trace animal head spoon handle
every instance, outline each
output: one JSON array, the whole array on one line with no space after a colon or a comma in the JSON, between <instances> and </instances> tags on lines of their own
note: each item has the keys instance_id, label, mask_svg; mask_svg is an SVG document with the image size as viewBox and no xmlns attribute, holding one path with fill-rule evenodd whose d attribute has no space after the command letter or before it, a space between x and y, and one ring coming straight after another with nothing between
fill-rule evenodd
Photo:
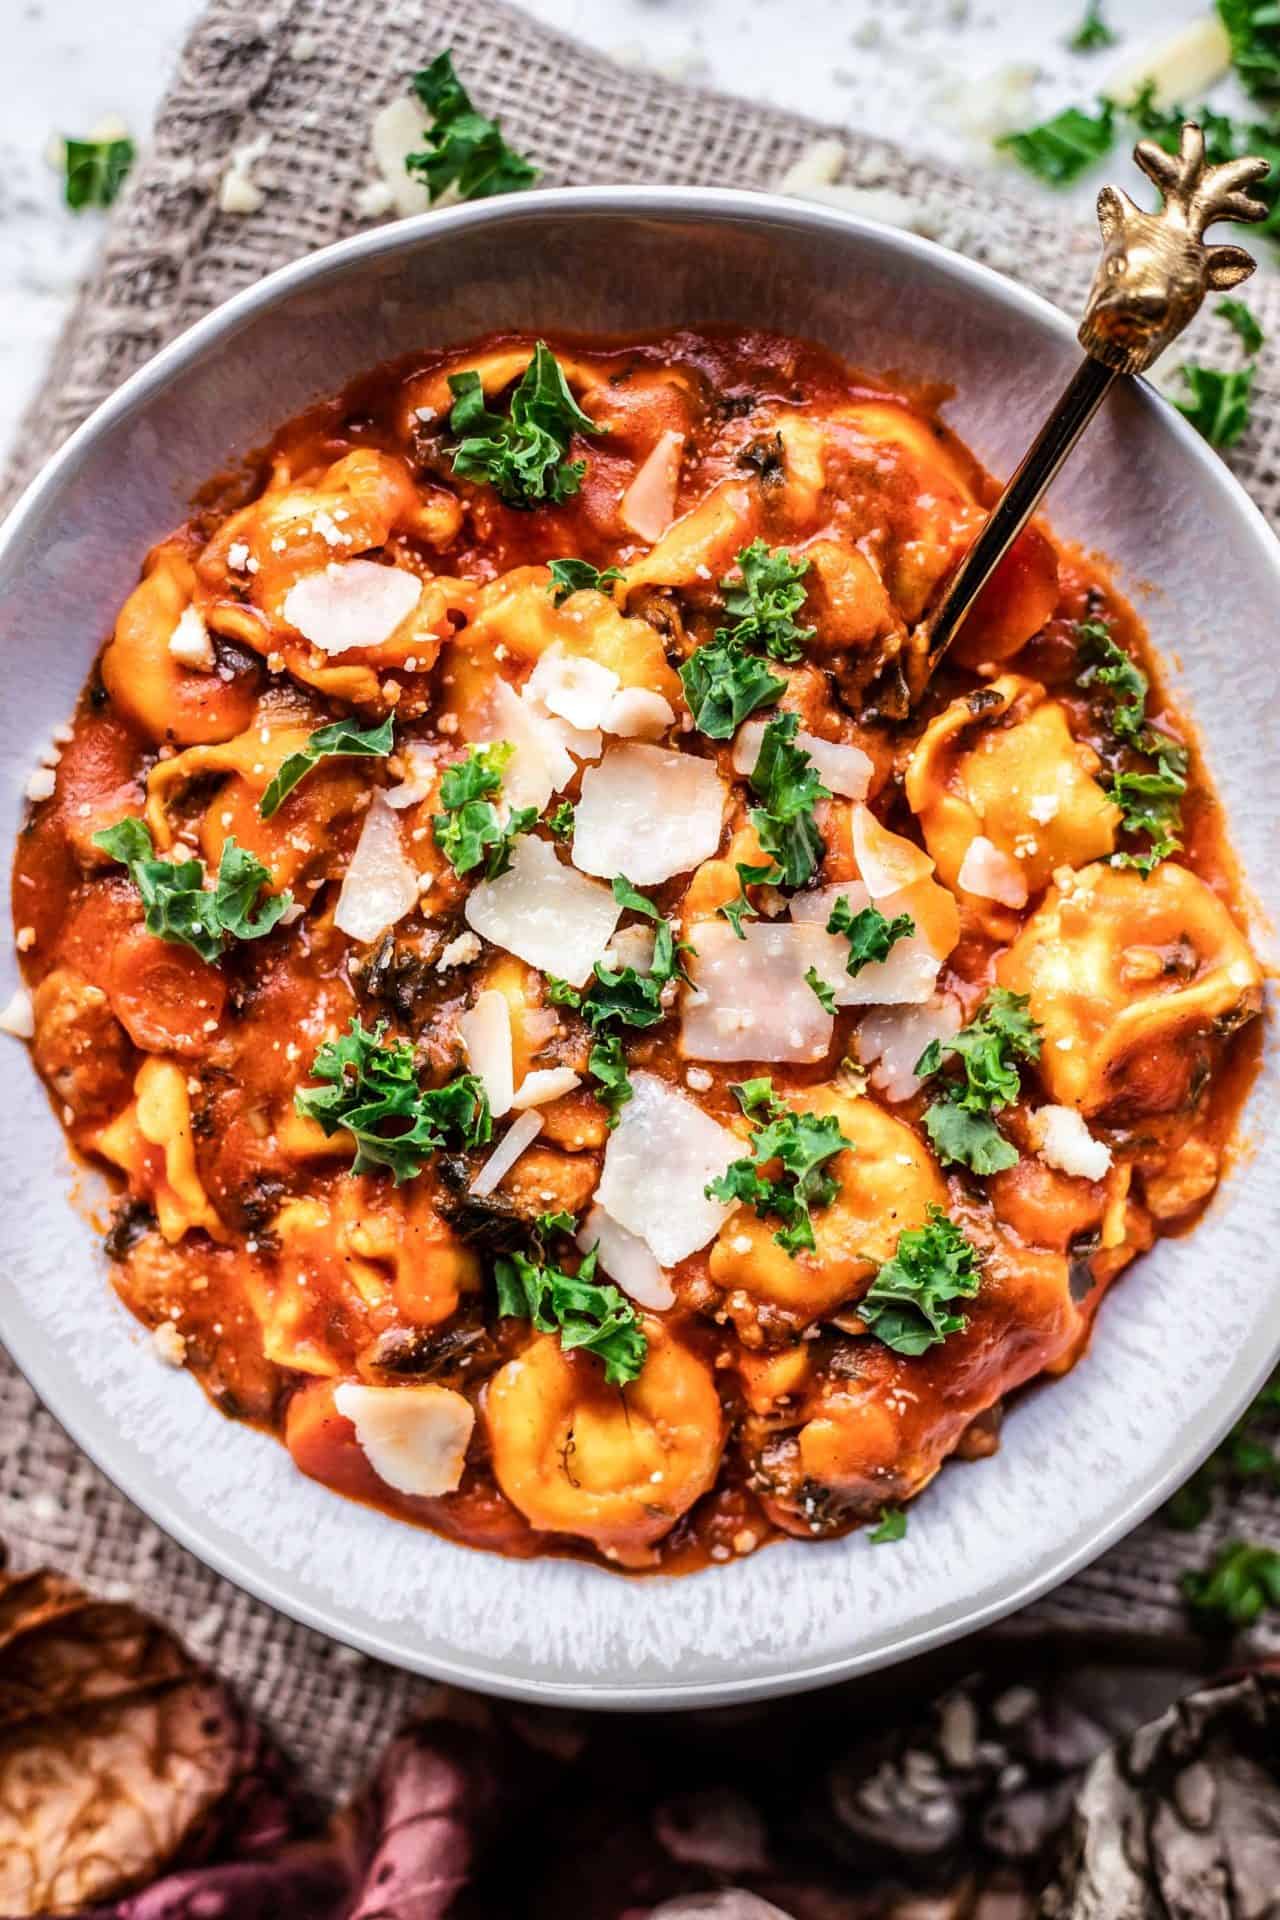
<instances>
[{"instance_id":1,"label":"animal head spoon handle","mask_svg":"<svg viewBox=\"0 0 1280 1920\"><path fill-rule=\"evenodd\" d=\"M1185 123L1176 157L1148 140L1137 145L1134 160L1160 189L1164 201L1158 213L1143 212L1122 190L1106 185L1099 194L1098 213L1104 245L1078 336L1087 356L1058 400L936 604L909 636L903 655L893 662L876 706L886 718L902 718L921 697L932 674L992 573L1038 506L1049 485L1086 429L1117 375L1143 373L1196 314L1207 292L1236 286L1255 270L1254 259L1234 244L1206 244L1204 231L1219 218L1254 221L1265 217L1268 209L1244 190L1270 172L1266 159L1245 156L1207 167L1203 131L1193 123Z\"/></svg>"},{"instance_id":2,"label":"animal head spoon handle","mask_svg":"<svg viewBox=\"0 0 1280 1920\"><path fill-rule=\"evenodd\" d=\"M1196 124L1184 123L1177 156L1148 140L1138 144L1134 160L1160 190L1164 201L1158 212L1144 212L1120 188L1103 186L1096 204L1104 249L1093 280L1078 338L1090 357L1119 373L1145 372L1196 314L1207 292L1235 287L1255 270L1254 258L1236 244L1206 244L1204 232L1216 220L1256 221L1265 218L1268 209L1245 190L1268 173L1266 160L1244 156L1219 165L1206 165L1204 134Z\"/></svg>"}]
</instances>

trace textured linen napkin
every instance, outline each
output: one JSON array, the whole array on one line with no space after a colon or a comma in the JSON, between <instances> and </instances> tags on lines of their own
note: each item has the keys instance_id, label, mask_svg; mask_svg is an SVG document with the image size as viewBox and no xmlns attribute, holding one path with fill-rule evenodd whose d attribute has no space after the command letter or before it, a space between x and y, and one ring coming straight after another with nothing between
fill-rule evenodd
<instances>
[{"instance_id":1,"label":"textured linen napkin","mask_svg":"<svg viewBox=\"0 0 1280 1920\"><path fill-rule=\"evenodd\" d=\"M19 456L0 491L0 505L90 410L169 339L226 297L293 258L359 229L358 193L371 177L368 121L436 51L452 46L458 71L484 111L500 116L511 143L539 163L546 184L659 181L769 188L829 126L614 64L492 0L284 0L265 8L213 0L183 51L151 140L113 216L99 269L77 304L19 440ZM109 1596L142 1600L235 1684L319 1786L342 1791L367 1772L370 1757L430 1688L289 1622L222 1580L153 1528L70 1443L0 1354L0 1533L22 1565L47 1560ZM934 235L1077 312L1096 256L1097 236L1039 204L1029 211L987 175L955 175L880 141L844 135L849 184L890 189L925 208ZM1186 1629L1176 1580L1236 1532L1280 1547L1277 1497L1258 1491L1184 1535L1152 1520L1085 1572L1018 1617L1018 1633L1057 1628L1173 1635ZM1275 525L1280 523L1280 375L1271 347L1260 356L1252 425L1231 462ZM266 137L253 177L268 190L258 211L245 215L219 211L217 186L233 150ZM1229 366L1237 356L1225 325L1201 317L1188 345L1198 358ZM1280 275L1252 285L1249 300L1269 337L1280 336ZM1264 1623L1254 1636L1261 1651L1280 1649L1280 1630Z\"/></svg>"}]
</instances>

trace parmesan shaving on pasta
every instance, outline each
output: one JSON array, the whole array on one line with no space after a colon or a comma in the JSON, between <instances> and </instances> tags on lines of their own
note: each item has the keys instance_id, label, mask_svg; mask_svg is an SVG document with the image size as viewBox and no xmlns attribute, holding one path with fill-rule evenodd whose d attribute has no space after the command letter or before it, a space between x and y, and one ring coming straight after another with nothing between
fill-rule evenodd
<instances>
[{"instance_id":1,"label":"parmesan shaving on pasta","mask_svg":"<svg viewBox=\"0 0 1280 1920\"><path fill-rule=\"evenodd\" d=\"M541 813L553 796L574 778L576 765L553 723L541 715L534 704L516 693L508 683L495 677L470 729L470 737L478 743L507 742L514 750L503 771L502 794L512 808L533 807Z\"/></svg>"},{"instance_id":2,"label":"parmesan shaving on pasta","mask_svg":"<svg viewBox=\"0 0 1280 1920\"><path fill-rule=\"evenodd\" d=\"M854 976L847 972L849 941L841 934L825 935L831 944L829 961L816 958L814 963L833 988L837 1006L921 1004L931 1000L944 955L936 952L922 931L895 941L884 961L867 961ZM854 881L795 895L791 901L792 920L824 928L838 900L845 897L854 916L871 904L867 888ZM893 896L881 896L891 906L895 904Z\"/></svg>"},{"instance_id":3,"label":"parmesan shaving on pasta","mask_svg":"<svg viewBox=\"0 0 1280 1920\"><path fill-rule=\"evenodd\" d=\"M654 1311L662 1311L672 1306L676 1298L669 1276L665 1273L644 1241L624 1228L598 1203L587 1214L575 1243L584 1254L597 1246L599 1267L639 1305Z\"/></svg>"},{"instance_id":4,"label":"parmesan shaving on pasta","mask_svg":"<svg viewBox=\"0 0 1280 1920\"><path fill-rule=\"evenodd\" d=\"M335 1410L354 1426L358 1442L375 1473L386 1485L403 1494L420 1497L438 1497L455 1490L460 1483L475 1416L470 1402L459 1392L434 1384L390 1388L343 1380L334 1390Z\"/></svg>"},{"instance_id":5,"label":"parmesan shaving on pasta","mask_svg":"<svg viewBox=\"0 0 1280 1920\"><path fill-rule=\"evenodd\" d=\"M991 899L1011 908L1022 908L1027 902L1028 890L1025 876L1016 863L984 835L978 834L970 841L958 872L956 884L962 890L983 898Z\"/></svg>"},{"instance_id":6,"label":"parmesan shaving on pasta","mask_svg":"<svg viewBox=\"0 0 1280 1920\"><path fill-rule=\"evenodd\" d=\"M726 921L699 922L692 935L695 954L688 959L692 985L684 990L680 1050L687 1059L812 1063L824 1058L831 1043L834 1022L806 977L814 969L826 984L835 985L843 975L843 958L848 946L815 924L747 922L740 940Z\"/></svg>"},{"instance_id":7,"label":"parmesan shaving on pasta","mask_svg":"<svg viewBox=\"0 0 1280 1920\"><path fill-rule=\"evenodd\" d=\"M468 1188L472 1196L483 1197L494 1191L505 1176L543 1128L544 1118L534 1110L520 1112Z\"/></svg>"},{"instance_id":8,"label":"parmesan shaving on pasta","mask_svg":"<svg viewBox=\"0 0 1280 1920\"><path fill-rule=\"evenodd\" d=\"M655 543L670 526L674 518L680 467L685 439L684 433L668 429L663 432L635 475L623 496L619 509L619 517L628 528L650 544Z\"/></svg>"},{"instance_id":9,"label":"parmesan shaving on pasta","mask_svg":"<svg viewBox=\"0 0 1280 1920\"><path fill-rule=\"evenodd\" d=\"M458 1031L471 1069L481 1080L494 1118L503 1117L512 1108L514 1091L513 1044L509 1001L504 994L495 989L486 989L478 995L474 1004L458 1020Z\"/></svg>"},{"instance_id":10,"label":"parmesan shaving on pasta","mask_svg":"<svg viewBox=\"0 0 1280 1920\"><path fill-rule=\"evenodd\" d=\"M910 1098L922 1084L913 1069L932 1040L948 1041L962 1027L962 1016L958 1000L946 993L917 1008L877 1008L863 1017L857 1033L857 1050L860 1063L871 1068L871 1083L895 1104Z\"/></svg>"},{"instance_id":11,"label":"parmesan shaving on pasta","mask_svg":"<svg viewBox=\"0 0 1280 1920\"><path fill-rule=\"evenodd\" d=\"M675 712L664 696L649 689L630 687L618 691L609 702L601 721L602 731L625 738L659 739L675 724Z\"/></svg>"},{"instance_id":12,"label":"parmesan shaving on pasta","mask_svg":"<svg viewBox=\"0 0 1280 1920\"><path fill-rule=\"evenodd\" d=\"M596 1198L613 1220L645 1243L661 1267L671 1268L710 1241L734 1208L706 1196L707 1183L720 1177L743 1149L737 1136L655 1075L638 1071L631 1076L632 1098L623 1106L617 1127L610 1136Z\"/></svg>"},{"instance_id":13,"label":"parmesan shaving on pasta","mask_svg":"<svg viewBox=\"0 0 1280 1920\"><path fill-rule=\"evenodd\" d=\"M794 745L808 754L822 781L833 793L855 800L863 800L867 794L874 769L870 757L857 746L829 741L801 730L795 734ZM736 734L733 752L734 770L749 776L758 761L767 719L746 721Z\"/></svg>"},{"instance_id":14,"label":"parmesan shaving on pasta","mask_svg":"<svg viewBox=\"0 0 1280 1920\"><path fill-rule=\"evenodd\" d=\"M369 942L409 913L418 900L418 873L403 851L397 819L381 791L375 791L364 819L360 837L345 876L334 915L334 926L354 940Z\"/></svg>"},{"instance_id":15,"label":"parmesan shaving on pasta","mask_svg":"<svg viewBox=\"0 0 1280 1920\"><path fill-rule=\"evenodd\" d=\"M559 642L555 642L541 655L526 685L525 692L550 713L583 734L600 728L612 698L619 688L619 676L610 669L587 657L568 653Z\"/></svg>"},{"instance_id":16,"label":"parmesan shaving on pasta","mask_svg":"<svg viewBox=\"0 0 1280 1920\"><path fill-rule=\"evenodd\" d=\"M573 1091L581 1082L580 1074L567 1067L532 1070L526 1074L516 1090L511 1103L514 1109L519 1111L544 1105Z\"/></svg>"},{"instance_id":17,"label":"parmesan shaving on pasta","mask_svg":"<svg viewBox=\"0 0 1280 1920\"><path fill-rule=\"evenodd\" d=\"M497 879L482 881L468 893L464 911L468 925L479 935L527 962L580 988L614 933L622 910L607 889L561 862L552 844L536 835L525 835L516 841L509 869Z\"/></svg>"},{"instance_id":18,"label":"parmesan shaving on pasta","mask_svg":"<svg viewBox=\"0 0 1280 1920\"><path fill-rule=\"evenodd\" d=\"M284 597L282 617L309 641L331 656L356 648L375 648L385 643L419 604L422 588L417 577L403 568L383 566L371 560L357 558L334 563L300 578Z\"/></svg>"},{"instance_id":19,"label":"parmesan shaving on pasta","mask_svg":"<svg viewBox=\"0 0 1280 1920\"><path fill-rule=\"evenodd\" d=\"M694 867L718 849L726 791L711 760L646 745L625 744L610 749L598 765L585 771L575 818L573 861L583 872L610 878L623 873L637 886L650 886Z\"/></svg>"}]
</instances>

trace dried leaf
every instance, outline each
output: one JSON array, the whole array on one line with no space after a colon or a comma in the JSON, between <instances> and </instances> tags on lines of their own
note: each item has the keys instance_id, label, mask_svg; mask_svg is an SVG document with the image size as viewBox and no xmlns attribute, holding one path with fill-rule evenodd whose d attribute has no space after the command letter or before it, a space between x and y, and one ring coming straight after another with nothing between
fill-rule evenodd
<instances>
[{"instance_id":1,"label":"dried leaf","mask_svg":"<svg viewBox=\"0 0 1280 1920\"><path fill-rule=\"evenodd\" d=\"M0 1912L9 1917L72 1912L87 1904L105 1902L151 1882L172 1860L205 1854L231 1813L241 1845L249 1832L268 1845L284 1831L283 1801L274 1781L275 1760L219 1682L198 1667L167 1632L131 1607L96 1601L57 1574L34 1572L0 1578ZM252 1807L241 1800L248 1782L255 1788Z\"/></svg>"}]
</instances>

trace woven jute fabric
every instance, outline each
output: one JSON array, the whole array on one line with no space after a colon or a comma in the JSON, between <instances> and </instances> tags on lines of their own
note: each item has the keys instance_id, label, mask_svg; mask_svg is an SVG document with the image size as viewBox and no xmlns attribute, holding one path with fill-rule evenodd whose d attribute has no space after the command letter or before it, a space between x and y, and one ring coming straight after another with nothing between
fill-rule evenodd
<instances>
[{"instance_id":1,"label":"woven jute fabric","mask_svg":"<svg viewBox=\"0 0 1280 1920\"><path fill-rule=\"evenodd\" d=\"M267 271L361 226L356 197L370 178L369 119L430 56L448 45L480 105L501 117L510 140L540 163L547 184L656 181L770 187L811 142L834 131L797 117L618 66L488 0L284 0L269 10L214 0L185 47L153 136L113 216L98 272L78 303L21 437L5 497L101 399L182 328ZM376 1751L428 1688L290 1623L219 1579L156 1530L74 1448L11 1367L0 1359L0 1534L21 1564L46 1559L105 1593L135 1599L164 1617L235 1684L320 1786L339 1793L365 1773ZM1044 210L1026 211L990 176L957 177L884 143L844 136L850 185L891 188L926 205L939 238L1077 311L1096 251L1095 234ZM1276 1501L1256 1494L1188 1536L1152 1522L1018 1620L1019 1632L1054 1627L1175 1634L1184 1622L1176 1582L1182 1568L1201 1564L1232 1528L1280 1546ZM1231 460L1273 522L1280 518L1280 417L1276 360L1265 350L1258 368L1253 425ZM246 217L219 212L216 187L232 148L270 136L254 176L269 189L261 209ZM1235 348L1224 325L1202 318L1192 344L1199 357L1231 365ZM1268 334L1280 336L1280 277L1251 289L1251 302Z\"/></svg>"}]
</instances>

